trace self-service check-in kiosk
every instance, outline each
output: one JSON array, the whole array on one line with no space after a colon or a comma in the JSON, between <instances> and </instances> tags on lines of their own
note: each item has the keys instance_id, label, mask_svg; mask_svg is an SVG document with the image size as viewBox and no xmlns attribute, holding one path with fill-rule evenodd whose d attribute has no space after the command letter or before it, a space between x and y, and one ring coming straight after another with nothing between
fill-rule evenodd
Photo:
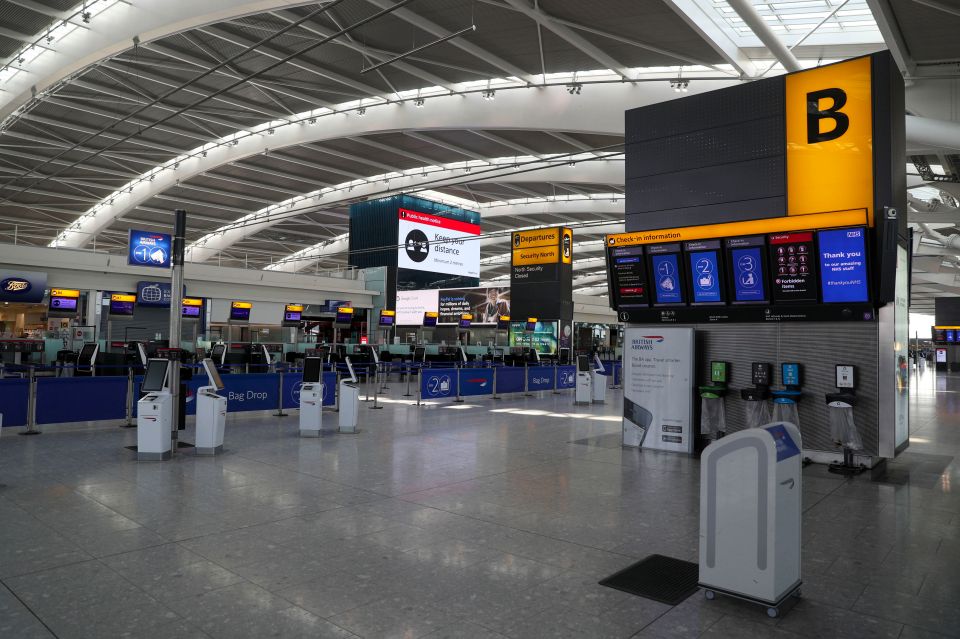
<instances>
[{"instance_id":1,"label":"self-service check-in kiosk","mask_svg":"<svg viewBox=\"0 0 960 639\"><path fill-rule=\"evenodd\" d=\"M594 366L591 372L592 392L592 402L597 403L605 403L607 384L607 378L605 374L605 369L598 355L594 354L593 360Z\"/></svg>"},{"instance_id":2,"label":"self-service check-in kiosk","mask_svg":"<svg viewBox=\"0 0 960 639\"><path fill-rule=\"evenodd\" d=\"M302 384L300 389L299 406L300 410L299 421L299 432L301 437L319 437L321 433L322 421L322 403L324 388L321 381L323 361L321 357L308 357L304 359Z\"/></svg>"},{"instance_id":3,"label":"self-service check-in kiosk","mask_svg":"<svg viewBox=\"0 0 960 639\"><path fill-rule=\"evenodd\" d=\"M74 376L95 376L96 372L96 363L99 353L99 344L92 342L88 342L83 345L77 357L76 366L74 370Z\"/></svg>"},{"instance_id":4,"label":"self-service check-in kiosk","mask_svg":"<svg viewBox=\"0 0 960 639\"><path fill-rule=\"evenodd\" d=\"M146 394L137 403L137 461L164 460L171 458L172 422L172 396L169 386L169 375L170 359L148 359L140 391Z\"/></svg>"},{"instance_id":5,"label":"self-service check-in kiosk","mask_svg":"<svg viewBox=\"0 0 960 639\"><path fill-rule=\"evenodd\" d=\"M211 358L205 358L202 363L210 384L199 388L197 392L195 455L214 455L222 451L227 409L227 398L217 393L225 388L215 364Z\"/></svg>"},{"instance_id":6,"label":"self-service check-in kiosk","mask_svg":"<svg viewBox=\"0 0 960 639\"><path fill-rule=\"evenodd\" d=\"M704 450L701 460L699 579L708 600L720 593L765 605L769 616L779 617L781 605L792 595L798 595L801 582L801 487L802 444L799 430L792 423L770 423L760 428L743 430L715 441Z\"/></svg>"},{"instance_id":7,"label":"self-service check-in kiosk","mask_svg":"<svg viewBox=\"0 0 960 639\"><path fill-rule=\"evenodd\" d=\"M355 433L357 429L359 413L360 395L359 385L350 359L346 356L345 361L348 369L349 377L341 380L339 386L339 432L344 433Z\"/></svg>"},{"instance_id":8,"label":"self-service check-in kiosk","mask_svg":"<svg viewBox=\"0 0 960 639\"><path fill-rule=\"evenodd\" d=\"M580 354L577 358L577 367L575 391L575 404L589 404L593 401L592 378L592 369L588 357Z\"/></svg>"}]
</instances>

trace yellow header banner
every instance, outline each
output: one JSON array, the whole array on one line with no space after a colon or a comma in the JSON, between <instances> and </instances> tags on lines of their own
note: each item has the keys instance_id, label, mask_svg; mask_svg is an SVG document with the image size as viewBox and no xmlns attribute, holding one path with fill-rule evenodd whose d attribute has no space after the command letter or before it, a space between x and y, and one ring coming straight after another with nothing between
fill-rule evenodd
<instances>
[{"instance_id":1,"label":"yellow header banner","mask_svg":"<svg viewBox=\"0 0 960 639\"><path fill-rule=\"evenodd\" d=\"M607 235L606 242L607 247L630 246L743 236L850 226L864 226L867 222L867 213L865 209L784 217L667 229Z\"/></svg>"},{"instance_id":2,"label":"yellow header banner","mask_svg":"<svg viewBox=\"0 0 960 639\"><path fill-rule=\"evenodd\" d=\"M555 227L551 228L547 228L523 231L517 231L513 233L512 247L514 251L527 248L547 246L558 246L560 242L561 227Z\"/></svg>"},{"instance_id":3,"label":"yellow header banner","mask_svg":"<svg viewBox=\"0 0 960 639\"><path fill-rule=\"evenodd\" d=\"M553 264L558 263L561 259L561 252L559 246L541 246L512 251L512 266L544 264Z\"/></svg>"},{"instance_id":4,"label":"yellow header banner","mask_svg":"<svg viewBox=\"0 0 960 639\"><path fill-rule=\"evenodd\" d=\"M199 307L203 305L203 300L199 298L182 298L182 305L184 306Z\"/></svg>"},{"instance_id":5,"label":"yellow header banner","mask_svg":"<svg viewBox=\"0 0 960 639\"><path fill-rule=\"evenodd\" d=\"M111 294L111 301L120 302L136 302L136 295L132 294L118 294L114 293L116 294Z\"/></svg>"},{"instance_id":6,"label":"yellow header banner","mask_svg":"<svg viewBox=\"0 0 960 639\"><path fill-rule=\"evenodd\" d=\"M50 293L51 297L60 297L77 298L81 295L79 290L53 288Z\"/></svg>"},{"instance_id":7,"label":"yellow header banner","mask_svg":"<svg viewBox=\"0 0 960 639\"><path fill-rule=\"evenodd\" d=\"M285 307L285 312L301 312L304 310L304 306L300 304L286 304Z\"/></svg>"},{"instance_id":8,"label":"yellow header banner","mask_svg":"<svg viewBox=\"0 0 960 639\"><path fill-rule=\"evenodd\" d=\"M384 309L380 311L383 316L392 317L396 315L396 311Z\"/></svg>"},{"instance_id":9,"label":"yellow header banner","mask_svg":"<svg viewBox=\"0 0 960 639\"><path fill-rule=\"evenodd\" d=\"M232 308L243 309L252 309L252 303L243 301L234 301L231 305Z\"/></svg>"},{"instance_id":10,"label":"yellow header banner","mask_svg":"<svg viewBox=\"0 0 960 639\"><path fill-rule=\"evenodd\" d=\"M352 314L355 312L354 311L353 307L338 307L337 309L337 313L340 314Z\"/></svg>"}]
</instances>

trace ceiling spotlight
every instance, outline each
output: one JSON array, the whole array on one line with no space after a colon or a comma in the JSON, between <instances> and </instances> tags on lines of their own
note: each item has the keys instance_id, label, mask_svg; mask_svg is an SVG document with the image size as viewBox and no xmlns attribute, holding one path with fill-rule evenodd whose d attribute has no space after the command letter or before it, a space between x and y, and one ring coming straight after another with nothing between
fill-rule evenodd
<instances>
[{"instance_id":1,"label":"ceiling spotlight","mask_svg":"<svg viewBox=\"0 0 960 639\"><path fill-rule=\"evenodd\" d=\"M239 140L235 139L234 138L231 142L231 145L235 147L236 146L239 144Z\"/></svg>"},{"instance_id":2,"label":"ceiling spotlight","mask_svg":"<svg viewBox=\"0 0 960 639\"><path fill-rule=\"evenodd\" d=\"M565 85L568 93L572 95L575 94L579 95L582 90L582 84L578 82L573 83Z\"/></svg>"},{"instance_id":3,"label":"ceiling spotlight","mask_svg":"<svg viewBox=\"0 0 960 639\"><path fill-rule=\"evenodd\" d=\"M82 21L85 23L89 23L91 18L91 13L88 11L84 11L82 14Z\"/></svg>"},{"instance_id":4,"label":"ceiling spotlight","mask_svg":"<svg viewBox=\"0 0 960 639\"><path fill-rule=\"evenodd\" d=\"M357 109L356 114L361 117L365 116L366 112L366 107L361 107Z\"/></svg>"},{"instance_id":5,"label":"ceiling spotlight","mask_svg":"<svg viewBox=\"0 0 960 639\"><path fill-rule=\"evenodd\" d=\"M180 163L179 162L175 162L173 166L174 170L178 169L180 165Z\"/></svg>"},{"instance_id":6,"label":"ceiling spotlight","mask_svg":"<svg viewBox=\"0 0 960 639\"><path fill-rule=\"evenodd\" d=\"M425 100L422 98L416 98L414 101L414 106L418 108L422 108L424 105Z\"/></svg>"},{"instance_id":7,"label":"ceiling spotlight","mask_svg":"<svg viewBox=\"0 0 960 639\"><path fill-rule=\"evenodd\" d=\"M315 119L317 118L309 118L306 122L310 125L315 125L317 120Z\"/></svg>"},{"instance_id":8,"label":"ceiling spotlight","mask_svg":"<svg viewBox=\"0 0 960 639\"><path fill-rule=\"evenodd\" d=\"M275 131L272 127L267 130L267 134L270 135L274 135Z\"/></svg>"},{"instance_id":9,"label":"ceiling spotlight","mask_svg":"<svg viewBox=\"0 0 960 639\"><path fill-rule=\"evenodd\" d=\"M670 85L673 90L678 93L683 92L688 92L689 81L680 79L670 81Z\"/></svg>"},{"instance_id":10,"label":"ceiling spotlight","mask_svg":"<svg viewBox=\"0 0 960 639\"><path fill-rule=\"evenodd\" d=\"M208 153L207 150L203 150L201 153L201 157L206 158Z\"/></svg>"},{"instance_id":11,"label":"ceiling spotlight","mask_svg":"<svg viewBox=\"0 0 960 639\"><path fill-rule=\"evenodd\" d=\"M488 89L484 91L483 90L482 95L483 99L486 100L491 101L495 99L495 90Z\"/></svg>"},{"instance_id":12,"label":"ceiling spotlight","mask_svg":"<svg viewBox=\"0 0 960 639\"><path fill-rule=\"evenodd\" d=\"M570 167L576 166L576 162L574 161L569 161L568 164L568 166L572 166Z\"/></svg>"}]
</instances>

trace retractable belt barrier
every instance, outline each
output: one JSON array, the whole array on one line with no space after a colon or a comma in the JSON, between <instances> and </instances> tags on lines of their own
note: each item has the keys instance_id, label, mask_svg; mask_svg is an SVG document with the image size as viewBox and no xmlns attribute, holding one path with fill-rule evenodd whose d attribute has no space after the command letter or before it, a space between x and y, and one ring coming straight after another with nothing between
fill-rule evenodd
<instances>
[{"instance_id":1,"label":"retractable belt barrier","mask_svg":"<svg viewBox=\"0 0 960 639\"><path fill-rule=\"evenodd\" d=\"M472 366L439 368L421 367L418 403L427 400L453 398L490 396L496 398L500 395L516 393L565 390L575 388L576 372L575 366L569 365L553 366L510 367L506 366Z\"/></svg>"}]
</instances>

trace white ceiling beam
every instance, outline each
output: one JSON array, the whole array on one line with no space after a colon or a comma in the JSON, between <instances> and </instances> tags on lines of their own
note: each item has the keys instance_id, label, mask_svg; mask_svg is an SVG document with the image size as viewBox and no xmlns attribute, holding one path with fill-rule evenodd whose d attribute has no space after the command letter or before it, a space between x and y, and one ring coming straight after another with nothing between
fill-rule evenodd
<instances>
[{"instance_id":1,"label":"white ceiling beam","mask_svg":"<svg viewBox=\"0 0 960 639\"><path fill-rule=\"evenodd\" d=\"M804 69L799 61L766 23L749 0L727 0L727 2L773 55L783 66L788 72L795 72Z\"/></svg>"},{"instance_id":2,"label":"white ceiling beam","mask_svg":"<svg viewBox=\"0 0 960 639\"><path fill-rule=\"evenodd\" d=\"M757 75L758 71L756 66L743 50L713 19L712 15L706 13L714 10L712 4L695 0L664 0L668 5L722 57L730 64L743 76L751 77Z\"/></svg>"},{"instance_id":3,"label":"white ceiling beam","mask_svg":"<svg viewBox=\"0 0 960 639\"><path fill-rule=\"evenodd\" d=\"M629 69L610 55L569 27L556 21L548 14L541 9L532 7L527 0L506 0L507 4L518 10L541 26L551 31L556 35L599 63L605 68L612 70L626 80L632 80L629 73Z\"/></svg>"}]
</instances>

